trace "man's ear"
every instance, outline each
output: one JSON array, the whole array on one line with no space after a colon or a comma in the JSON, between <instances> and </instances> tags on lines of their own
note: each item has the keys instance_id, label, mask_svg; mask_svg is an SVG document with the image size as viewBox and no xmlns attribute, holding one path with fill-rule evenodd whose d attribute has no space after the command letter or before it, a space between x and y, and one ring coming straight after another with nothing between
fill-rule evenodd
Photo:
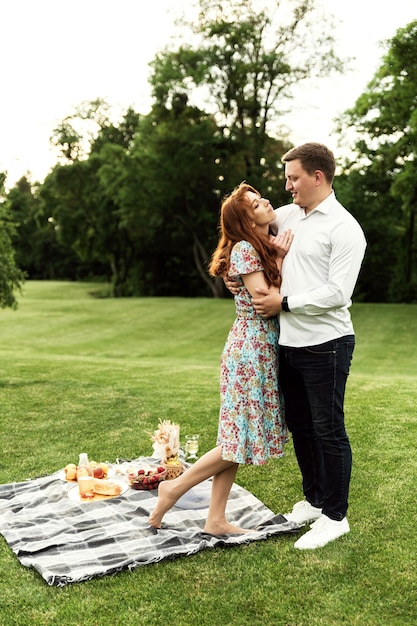
<instances>
[{"instance_id":1,"label":"man's ear","mask_svg":"<svg viewBox=\"0 0 417 626\"><path fill-rule=\"evenodd\" d=\"M322 183L324 179L324 175L322 171L320 170L316 170L314 174L315 178L316 185L318 186Z\"/></svg>"}]
</instances>

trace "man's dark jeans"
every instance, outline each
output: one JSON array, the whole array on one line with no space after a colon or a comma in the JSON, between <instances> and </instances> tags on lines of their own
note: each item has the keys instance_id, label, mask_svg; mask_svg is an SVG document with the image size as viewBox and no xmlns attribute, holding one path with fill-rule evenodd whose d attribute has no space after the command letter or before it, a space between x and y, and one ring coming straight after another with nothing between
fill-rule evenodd
<instances>
[{"instance_id":1,"label":"man's dark jeans","mask_svg":"<svg viewBox=\"0 0 417 626\"><path fill-rule=\"evenodd\" d=\"M307 501L314 506L322 508L324 514L337 521L345 517L348 506L348 495L352 464L352 453L344 422L344 400L346 384L355 343L355 335L349 335L323 344L302 348L280 347L280 383L284 395L286 421L292 434L294 447L303 480L303 490Z\"/></svg>"}]
</instances>

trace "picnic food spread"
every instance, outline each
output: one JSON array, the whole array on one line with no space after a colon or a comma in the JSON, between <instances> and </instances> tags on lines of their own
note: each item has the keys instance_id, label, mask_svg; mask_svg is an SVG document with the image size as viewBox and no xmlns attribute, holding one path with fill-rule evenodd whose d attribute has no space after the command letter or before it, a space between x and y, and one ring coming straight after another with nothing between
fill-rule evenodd
<instances>
[{"instance_id":1,"label":"picnic food spread","mask_svg":"<svg viewBox=\"0 0 417 626\"><path fill-rule=\"evenodd\" d=\"M159 420L159 428L152 433L151 438L153 445L153 456L150 463L143 462L139 464L127 462L120 464L118 459L116 467L103 462L89 461L87 453L80 453L78 465L69 462L60 473L64 480L78 483L77 494L73 491L69 492L69 498L79 497L83 501L92 501L100 496L107 497L115 497L123 493L127 482L131 489L149 491L157 489L161 481L174 479L185 471L186 467L179 457L180 449L179 437L180 427L169 420ZM122 483L116 481L110 482L106 480L115 474L121 475Z\"/></svg>"},{"instance_id":2,"label":"picnic food spread","mask_svg":"<svg viewBox=\"0 0 417 626\"><path fill-rule=\"evenodd\" d=\"M78 490L80 498L84 500L97 500L96 496L116 497L124 491L123 486L120 482L107 480L109 476L109 473L114 474L114 469L110 473L110 468L108 464L103 462L89 461L86 454L80 454L80 459L78 465L74 463L68 463L61 473L67 482L78 482ZM73 498L75 497L73 492L68 492L68 496ZM89 483L88 488L82 482Z\"/></svg>"},{"instance_id":3,"label":"picnic food spread","mask_svg":"<svg viewBox=\"0 0 417 626\"><path fill-rule=\"evenodd\" d=\"M108 475L109 469L108 465L105 463L98 463L94 461L89 462L91 469L92 467L94 477L100 479L106 479ZM66 480L71 481L77 481L77 465L73 463L68 463L64 468Z\"/></svg>"},{"instance_id":4,"label":"picnic food spread","mask_svg":"<svg viewBox=\"0 0 417 626\"><path fill-rule=\"evenodd\" d=\"M84 453L80 458L78 465L69 462L60 472L60 477L67 482L78 483L78 487L68 492L68 498L84 502L89 502L116 497L124 493L129 486L133 489L147 491L156 490L162 480L168 480L169 476L166 467L157 461L125 462L115 465L107 463L87 460L88 469L85 465L86 461ZM89 479L89 490L81 482ZM110 479L115 475L115 480Z\"/></svg>"},{"instance_id":5,"label":"picnic food spread","mask_svg":"<svg viewBox=\"0 0 417 626\"><path fill-rule=\"evenodd\" d=\"M129 484L133 489L142 490L152 490L157 488L160 482L166 478L167 474L166 468L162 466L152 465L140 467L139 469L135 468L129 468L128 475Z\"/></svg>"}]
</instances>

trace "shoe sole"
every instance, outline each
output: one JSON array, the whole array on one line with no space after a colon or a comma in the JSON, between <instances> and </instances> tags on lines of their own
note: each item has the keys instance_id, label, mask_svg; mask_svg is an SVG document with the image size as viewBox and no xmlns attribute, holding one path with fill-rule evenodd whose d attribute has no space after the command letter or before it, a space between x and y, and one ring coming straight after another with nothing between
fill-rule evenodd
<instances>
[{"instance_id":1,"label":"shoe sole","mask_svg":"<svg viewBox=\"0 0 417 626\"><path fill-rule=\"evenodd\" d=\"M350 532L350 529L343 531L340 535L329 540L324 543L322 543L315 545L305 545L307 546L300 545L296 545L301 542L302 538L302 537L294 544L294 548L301 550L314 549L324 547L330 543L342 537Z\"/></svg>"}]
</instances>

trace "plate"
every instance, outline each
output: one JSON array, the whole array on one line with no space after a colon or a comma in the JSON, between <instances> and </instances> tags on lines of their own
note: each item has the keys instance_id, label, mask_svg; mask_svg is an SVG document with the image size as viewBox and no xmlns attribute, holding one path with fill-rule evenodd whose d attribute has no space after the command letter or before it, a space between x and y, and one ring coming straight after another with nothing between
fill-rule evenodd
<instances>
[{"instance_id":1,"label":"plate","mask_svg":"<svg viewBox=\"0 0 417 626\"><path fill-rule=\"evenodd\" d=\"M70 489L67 493L69 499L76 502L81 503L87 503L94 502L102 500L106 500L118 497L124 493L128 490L129 486L125 481L115 479L111 482L116 482L121 485L122 489L121 493L116 496L114 495L109 495L95 494L93 498L83 499L80 497L79 492L78 485L76 485Z\"/></svg>"},{"instance_id":2,"label":"plate","mask_svg":"<svg viewBox=\"0 0 417 626\"><path fill-rule=\"evenodd\" d=\"M63 469L56 474L57 478L58 478L67 482L74 483L78 482L75 480L68 480L66 477L65 470ZM109 467L107 477L106 479L102 479L105 480L111 478L116 475L116 471L113 467Z\"/></svg>"}]
</instances>

